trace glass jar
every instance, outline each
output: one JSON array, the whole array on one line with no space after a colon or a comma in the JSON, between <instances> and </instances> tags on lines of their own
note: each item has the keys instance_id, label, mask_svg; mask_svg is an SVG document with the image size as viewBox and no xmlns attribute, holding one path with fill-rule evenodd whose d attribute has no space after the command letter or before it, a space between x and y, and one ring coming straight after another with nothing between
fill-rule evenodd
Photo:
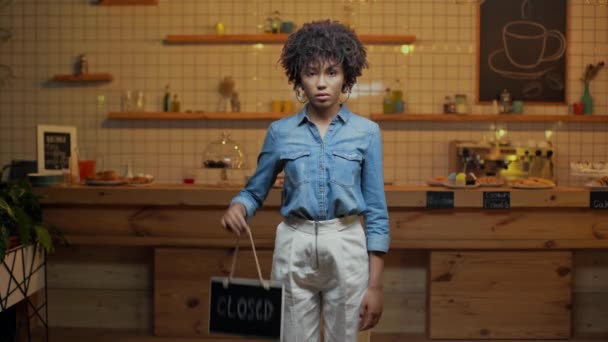
<instances>
[{"instance_id":1,"label":"glass jar","mask_svg":"<svg viewBox=\"0 0 608 342\"><path fill-rule=\"evenodd\" d=\"M219 139L208 144L203 155L203 167L207 168L238 169L242 169L246 167L246 163L247 157L241 145L235 141L231 139L229 133L221 133Z\"/></svg>"},{"instance_id":2,"label":"glass jar","mask_svg":"<svg viewBox=\"0 0 608 342\"><path fill-rule=\"evenodd\" d=\"M461 114L465 114L468 112L466 95L464 94L455 94L455 99L456 113Z\"/></svg>"}]
</instances>

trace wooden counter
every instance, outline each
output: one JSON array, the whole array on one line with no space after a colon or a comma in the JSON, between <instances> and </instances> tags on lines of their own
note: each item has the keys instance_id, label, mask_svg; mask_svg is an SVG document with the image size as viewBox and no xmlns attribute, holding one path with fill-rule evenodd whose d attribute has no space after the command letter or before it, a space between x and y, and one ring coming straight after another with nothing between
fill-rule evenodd
<instances>
[{"instance_id":1,"label":"wooden counter","mask_svg":"<svg viewBox=\"0 0 608 342\"><path fill-rule=\"evenodd\" d=\"M454 209L426 209L427 192L452 190L422 186L386 186L386 193L390 216L391 250L386 258L384 317L371 336L372 341L401 341L452 338L484 340L503 339L562 339L590 335L608 341L608 210L589 210L590 190L582 187L560 187L548 190L521 190L506 188L480 188L454 191ZM49 309L51 325L74 334L74 328L82 329L77 338L59 334L67 342L99 333L98 328L111 329L100 333L122 341L182 341L179 337L210 341L206 331L208 277L227 274L235 239L220 227L219 220L227 205L240 189L181 185L154 185L147 187L100 187L40 188L35 191L43 196L44 220L60 228L72 244L49 258L49 293L53 304ZM279 221L280 189L272 189L263 207L250 222L265 274L269 275L275 228ZM510 209L483 209L484 191L507 191L510 196ZM237 275L253 278L251 259L246 250L240 257ZM371 339L368 333L360 341Z\"/></svg>"},{"instance_id":2,"label":"wooden counter","mask_svg":"<svg viewBox=\"0 0 608 342\"><path fill-rule=\"evenodd\" d=\"M447 191L442 188L419 186L387 186L386 193L390 214L392 248L405 249L580 249L608 247L608 210L589 210L590 190L583 188L559 188L548 190L521 190L505 188L480 188L454 191L454 209L426 210L427 191ZM60 227L72 243L85 245L229 247L234 245L233 236L223 231L219 226L220 217L230 201L238 192L239 188L226 188L172 185L157 185L148 187L97 187L41 188L36 192L43 196L46 221ZM259 247L273 247L274 229L281 219L278 210L280 203L280 189L272 189L264 205L250 223ZM484 191L510 191L511 210L482 210ZM80 224L89 217L103 217L103 219Z\"/></svg>"},{"instance_id":3,"label":"wooden counter","mask_svg":"<svg viewBox=\"0 0 608 342\"><path fill-rule=\"evenodd\" d=\"M43 204L96 204L125 205L181 205L226 207L229 202L238 192L242 188L230 187L219 187L192 185L153 185L146 187L134 187L122 186L108 187L76 186L68 188L57 187L37 188L35 192L43 196ZM392 208L425 208L427 191L453 191L455 195L455 208L482 208L483 191L507 191L511 193L511 203L513 208L520 207L526 208L547 207L589 208L590 189L582 187L559 187L547 190L533 190L515 189L506 187L492 188L485 188L481 187L463 190L452 190L440 187L416 186L385 186L387 205ZM265 202L265 207L275 207L280 205L280 195L281 189L273 188L270 192Z\"/></svg>"}]
</instances>

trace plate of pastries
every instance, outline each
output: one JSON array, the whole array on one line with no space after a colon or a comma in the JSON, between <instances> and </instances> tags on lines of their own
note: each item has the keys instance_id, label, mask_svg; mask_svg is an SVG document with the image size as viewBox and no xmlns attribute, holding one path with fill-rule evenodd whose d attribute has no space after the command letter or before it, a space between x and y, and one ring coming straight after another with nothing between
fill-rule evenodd
<instances>
[{"instance_id":1,"label":"plate of pastries","mask_svg":"<svg viewBox=\"0 0 608 342\"><path fill-rule=\"evenodd\" d=\"M140 173L131 178L128 178L128 185L133 186L147 186L153 183L154 182L154 178L152 175Z\"/></svg>"},{"instance_id":2,"label":"plate of pastries","mask_svg":"<svg viewBox=\"0 0 608 342\"><path fill-rule=\"evenodd\" d=\"M86 179L86 184L89 185L122 185L127 183L127 179L123 177L119 176L117 172L113 170L106 170L98 172L92 177Z\"/></svg>"},{"instance_id":3,"label":"plate of pastries","mask_svg":"<svg viewBox=\"0 0 608 342\"><path fill-rule=\"evenodd\" d=\"M86 185L108 186L125 185L125 184L133 186L146 186L152 184L155 178L151 175L143 174L138 174L133 177L129 177L121 176L114 170L106 170L97 172L93 177L86 179Z\"/></svg>"},{"instance_id":4,"label":"plate of pastries","mask_svg":"<svg viewBox=\"0 0 608 342\"><path fill-rule=\"evenodd\" d=\"M608 190L608 176L604 176L599 178L598 178L586 184L586 186L596 190Z\"/></svg>"},{"instance_id":5,"label":"plate of pastries","mask_svg":"<svg viewBox=\"0 0 608 342\"><path fill-rule=\"evenodd\" d=\"M557 185L553 181L548 179L537 177L528 177L528 178L512 181L510 185L514 188L521 189L550 189L555 187Z\"/></svg>"},{"instance_id":6,"label":"plate of pastries","mask_svg":"<svg viewBox=\"0 0 608 342\"><path fill-rule=\"evenodd\" d=\"M443 186L443 185L447 179L447 177L443 176L435 176L437 177L430 178L425 181L425 183L429 186Z\"/></svg>"}]
</instances>

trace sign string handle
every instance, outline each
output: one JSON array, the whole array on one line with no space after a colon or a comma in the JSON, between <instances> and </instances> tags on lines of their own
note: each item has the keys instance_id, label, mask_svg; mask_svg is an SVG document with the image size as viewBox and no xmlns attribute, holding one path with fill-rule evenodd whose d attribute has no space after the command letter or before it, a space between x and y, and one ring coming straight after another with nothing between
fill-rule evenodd
<instances>
[{"instance_id":1,"label":"sign string handle","mask_svg":"<svg viewBox=\"0 0 608 342\"><path fill-rule=\"evenodd\" d=\"M267 290L269 289L269 282L263 279L261 270L254 243L250 228L247 225L246 229L252 248L253 254L255 261L258 274L261 285ZM237 255L238 255L240 238L241 237L237 236L236 245L233 255L232 263L230 273L228 279L225 280L224 285L226 288L231 281L232 281L236 265Z\"/></svg>"}]
</instances>

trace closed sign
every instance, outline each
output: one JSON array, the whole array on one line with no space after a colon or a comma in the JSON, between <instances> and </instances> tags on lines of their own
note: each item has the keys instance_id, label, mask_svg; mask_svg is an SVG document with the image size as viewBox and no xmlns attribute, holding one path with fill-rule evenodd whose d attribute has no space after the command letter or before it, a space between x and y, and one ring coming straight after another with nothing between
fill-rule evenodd
<instances>
[{"instance_id":1,"label":"closed sign","mask_svg":"<svg viewBox=\"0 0 608 342\"><path fill-rule=\"evenodd\" d=\"M282 319L284 303L282 283L271 281L269 289L265 289L258 280L250 279L233 278L227 286L225 286L226 278L212 277L210 287L210 310L209 329L210 333L219 333L243 336L252 336L280 340L282 333Z\"/></svg>"}]
</instances>

